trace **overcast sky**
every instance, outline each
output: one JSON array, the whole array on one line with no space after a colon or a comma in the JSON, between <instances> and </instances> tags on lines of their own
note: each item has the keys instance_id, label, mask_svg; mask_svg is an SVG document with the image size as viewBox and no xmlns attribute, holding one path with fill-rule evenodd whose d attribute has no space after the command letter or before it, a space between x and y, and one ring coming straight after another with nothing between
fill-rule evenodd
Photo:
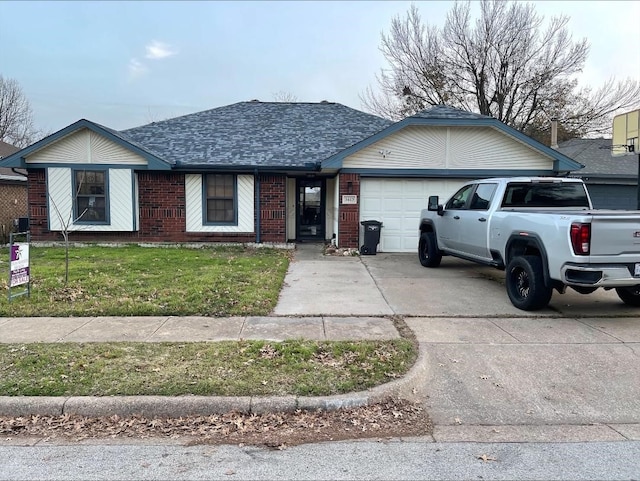
<instances>
[{"instance_id":1,"label":"overcast sky","mask_svg":"<svg viewBox=\"0 0 640 481\"><path fill-rule=\"evenodd\" d=\"M375 74L386 65L379 49L381 32L388 32L393 16L405 15L412 2L396 1L331 1L327 2L297 1L210 1L182 2L160 1L70 1L29 2L0 0L0 74L18 81L31 104L37 127L52 133L82 118L120 130L155 121L247 100L273 101L276 92L286 92L305 102L332 101L363 110L359 97L368 86L376 86ZM611 77L640 79L640 27L640 2L624 1L534 1L537 12L548 17L566 13L570 18L569 29L575 39L587 38L592 47L580 84L598 87ZM416 2L424 21L441 27L452 1Z\"/></svg>"}]
</instances>

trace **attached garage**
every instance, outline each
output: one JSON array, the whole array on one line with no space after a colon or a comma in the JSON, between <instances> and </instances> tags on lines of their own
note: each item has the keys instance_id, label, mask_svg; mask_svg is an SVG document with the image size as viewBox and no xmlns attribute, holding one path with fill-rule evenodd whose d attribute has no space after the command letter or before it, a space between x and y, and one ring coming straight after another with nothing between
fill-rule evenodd
<instances>
[{"instance_id":1,"label":"attached garage","mask_svg":"<svg viewBox=\"0 0 640 481\"><path fill-rule=\"evenodd\" d=\"M428 195L437 195L444 199L448 197L456 191L465 180L461 179L399 179L377 178L362 178L361 183L360 211L362 220L377 220L383 222L379 250L386 252L416 252L418 241L418 228L421 210L426 207Z\"/></svg>"},{"instance_id":2,"label":"attached garage","mask_svg":"<svg viewBox=\"0 0 640 481\"><path fill-rule=\"evenodd\" d=\"M362 221L375 220L383 222L378 252L417 252L420 211L426 206L429 195L438 195L444 201L465 182L472 179L508 176L550 176L565 175L582 167L579 163L517 131L493 118L445 106L437 106L400 121L322 162L322 171L335 170L340 188L336 193L337 214L334 218L337 244L341 247L360 247L364 240Z\"/></svg>"}]
</instances>

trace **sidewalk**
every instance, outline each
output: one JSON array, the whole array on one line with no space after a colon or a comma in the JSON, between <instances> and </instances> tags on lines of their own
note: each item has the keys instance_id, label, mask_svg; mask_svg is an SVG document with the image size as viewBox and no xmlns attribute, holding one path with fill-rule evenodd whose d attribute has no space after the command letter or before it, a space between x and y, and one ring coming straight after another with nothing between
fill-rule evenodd
<instances>
[{"instance_id":1,"label":"sidewalk","mask_svg":"<svg viewBox=\"0 0 640 481\"><path fill-rule=\"evenodd\" d=\"M241 340L268 340L279 341L291 339L326 340L330 341L349 340L381 340L398 338L399 334L390 319L371 317L233 317L223 318L158 316L154 317L87 317L67 318L45 317L21 318L0 318L0 343L65 342L99 342L120 341L143 342L179 342Z\"/></svg>"},{"instance_id":2,"label":"sidewalk","mask_svg":"<svg viewBox=\"0 0 640 481\"><path fill-rule=\"evenodd\" d=\"M369 317L332 318L326 317L241 317L219 318L195 317L108 317L62 318L43 317L39 318L0 318L0 343L133 341L142 342L178 342L252 339L279 340L293 339L330 340L378 340L399 338L399 334L390 319ZM221 414L232 411L260 414L268 412L290 412L299 409L333 409L362 406L380 402L390 397L410 396L419 378L424 376L425 365L420 360L404 378L361 392L330 396L305 397L289 396L267 397L152 396L66 397L16 397L0 396L0 416L57 415L69 414L91 417L118 415L124 417L136 414L148 417L177 417L189 415Z\"/></svg>"}]
</instances>

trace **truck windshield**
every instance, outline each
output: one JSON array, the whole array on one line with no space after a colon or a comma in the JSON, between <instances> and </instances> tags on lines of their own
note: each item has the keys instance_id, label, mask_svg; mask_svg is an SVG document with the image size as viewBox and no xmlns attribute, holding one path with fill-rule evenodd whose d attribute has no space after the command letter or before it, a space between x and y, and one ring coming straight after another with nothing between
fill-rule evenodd
<instances>
[{"instance_id":1,"label":"truck windshield","mask_svg":"<svg viewBox=\"0 0 640 481\"><path fill-rule=\"evenodd\" d=\"M502 203L502 207L573 207L588 208L590 207L586 191L583 184L576 182L537 182L528 183L512 183L508 184Z\"/></svg>"}]
</instances>

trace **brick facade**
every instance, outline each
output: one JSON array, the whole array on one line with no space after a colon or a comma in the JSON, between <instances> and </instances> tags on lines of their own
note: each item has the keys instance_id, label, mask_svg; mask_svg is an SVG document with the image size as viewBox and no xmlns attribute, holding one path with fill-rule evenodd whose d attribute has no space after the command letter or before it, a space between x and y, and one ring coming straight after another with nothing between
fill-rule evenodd
<instances>
[{"instance_id":1,"label":"brick facade","mask_svg":"<svg viewBox=\"0 0 640 481\"><path fill-rule=\"evenodd\" d=\"M255 232L243 233L203 233L186 232L186 214L185 175L181 173L148 171L138 173L139 230L135 232L91 232L77 231L71 233L70 240L78 242L86 241L117 242L230 242L249 243L257 241ZM263 175L260 179L261 205L261 242L286 242L286 175ZM30 169L29 174L29 212L31 233L33 241L62 241L61 233L48 231L46 182L44 169Z\"/></svg>"},{"instance_id":2,"label":"brick facade","mask_svg":"<svg viewBox=\"0 0 640 481\"><path fill-rule=\"evenodd\" d=\"M346 248L358 248L360 228L360 210L359 203L352 205L345 205L341 203L342 195L357 195L360 202L360 174L340 174L339 179L339 196L340 202L339 209L338 232L338 241L339 247Z\"/></svg>"},{"instance_id":3,"label":"brick facade","mask_svg":"<svg viewBox=\"0 0 640 481\"><path fill-rule=\"evenodd\" d=\"M262 175L259 177L260 187L260 233L262 242L270 242L283 243L287 241L286 230L286 182L287 180L285 175Z\"/></svg>"},{"instance_id":4,"label":"brick facade","mask_svg":"<svg viewBox=\"0 0 640 481\"><path fill-rule=\"evenodd\" d=\"M7 243L9 238L9 233L14 232L14 219L28 216L27 201L27 182L15 181L0 181L0 243Z\"/></svg>"}]
</instances>

